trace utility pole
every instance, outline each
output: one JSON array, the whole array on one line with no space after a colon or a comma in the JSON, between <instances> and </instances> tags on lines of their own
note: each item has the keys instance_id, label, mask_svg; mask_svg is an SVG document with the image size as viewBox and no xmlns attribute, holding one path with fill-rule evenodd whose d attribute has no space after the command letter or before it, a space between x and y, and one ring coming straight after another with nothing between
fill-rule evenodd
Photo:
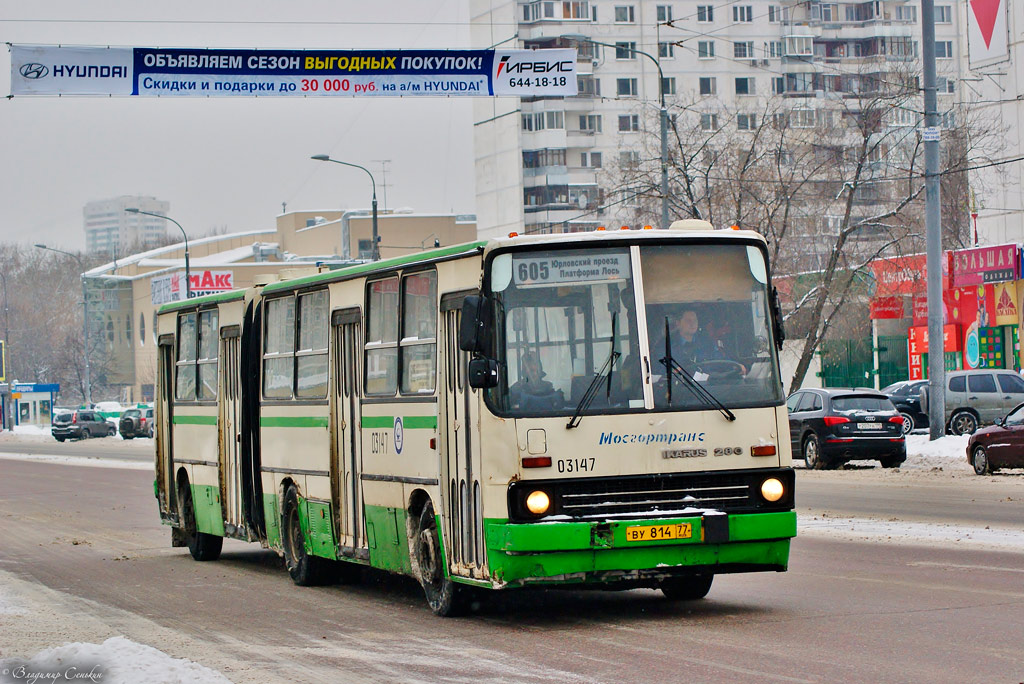
<instances>
[{"instance_id":1,"label":"utility pole","mask_svg":"<svg viewBox=\"0 0 1024 684\"><path fill-rule=\"evenodd\" d=\"M928 325L928 408L930 440L937 440L945 434L945 379L943 325L941 217L939 174L939 133L937 107L934 0L922 0L922 47L925 127L923 136L925 151L926 237Z\"/></svg>"}]
</instances>

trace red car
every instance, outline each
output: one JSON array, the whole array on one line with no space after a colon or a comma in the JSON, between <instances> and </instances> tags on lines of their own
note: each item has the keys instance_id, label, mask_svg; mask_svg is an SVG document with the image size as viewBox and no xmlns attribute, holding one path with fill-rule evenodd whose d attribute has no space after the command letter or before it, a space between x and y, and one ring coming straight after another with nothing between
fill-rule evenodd
<instances>
[{"instance_id":1,"label":"red car","mask_svg":"<svg viewBox=\"0 0 1024 684\"><path fill-rule=\"evenodd\" d=\"M989 474L1003 467L1010 468L1024 467L1024 404L1020 404L993 425L978 430L972 434L967 446L967 459L977 475Z\"/></svg>"}]
</instances>

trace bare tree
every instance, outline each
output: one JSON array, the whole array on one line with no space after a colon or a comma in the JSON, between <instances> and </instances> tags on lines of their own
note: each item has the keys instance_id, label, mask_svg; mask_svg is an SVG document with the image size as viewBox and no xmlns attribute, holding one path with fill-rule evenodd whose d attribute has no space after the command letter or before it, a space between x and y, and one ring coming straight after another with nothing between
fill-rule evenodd
<instances>
[{"instance_id":1,"label":"bare tree","mask_svg":"<svg viewBox=\"0 0 1024 684\"><path fill-rule=\"evenodd\" d=\"M785 314L790 337L804 342L789 388L801 387L813 355L848 305L866 290L859 285L870 262L885 256L917 252L923 248L923 148L917 126L921 117L919 91L910 74L893 72L881 74L861 74L835 84L842 92L823 99L770 98L761 100L758 111L736 109L706 97L673 102L670 205L675 216L700 216L718 225L735 225L760 232L768 241L775 275L799 276L807 288L795 292ZM968 202L965 167L984 155L993 138L992 128L962 115L946 117L944 156L944 241L950 249L963 245L967 229ZM643 221L656 222L660 206L660 162L656 136L648 136L632 163L613 167L608 175L615 190L627 190L638 198L636 212Z\"/></svg>"}]
</instances>

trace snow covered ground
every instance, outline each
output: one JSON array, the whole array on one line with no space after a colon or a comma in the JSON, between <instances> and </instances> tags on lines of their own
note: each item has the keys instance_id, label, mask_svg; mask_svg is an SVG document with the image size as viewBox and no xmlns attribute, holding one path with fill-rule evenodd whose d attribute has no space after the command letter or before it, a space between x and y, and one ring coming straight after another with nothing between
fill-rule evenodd
<instances>
[{"instance_id":1,"label":"snow covered ground","mask_svg":"<svg viewBox=\"0 0 1024 684\"><path fill-rule=\"evenodd\" d=\"M36 443L43 442L56 442L51 433L49 426L44 427L32 425L16 425L12 431L3 430L0 434L0 441L11 441ZM147 438L137 438L134 440L124 440L152 444L152 440ZM121 435L117 431L113 436L102 438L122 441ZM108 420L116 429L117 424Z\"/></svg>"},{"instance_id":2,"label":"snow covered ground","mask_svg":"<svg viewBox=\"0 0 1024 684\"><path fill-rule=\"evenodd\" d=\"M159 644L163 648L206 660L220 667L227 666L238 681L254 681L244 669L221 658L214 647L198 643L145 619L46 588L0 571L0 680L3 684L33 682L78 681L111 684L135 684L139 682L158 684L230 684L231 680L219 671L185 658L173 657L164 651L126 637L125 632L135 638Z\"/></svg>"}]
</instances>

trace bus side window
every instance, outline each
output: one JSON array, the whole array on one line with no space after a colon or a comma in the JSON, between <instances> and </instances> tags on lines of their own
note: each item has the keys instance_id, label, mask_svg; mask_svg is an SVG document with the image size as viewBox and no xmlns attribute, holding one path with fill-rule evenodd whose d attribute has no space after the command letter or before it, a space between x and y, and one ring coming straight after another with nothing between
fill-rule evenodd
<instances>
[{"instance_id":1,"label":"bus side window","mask_svg":"<svg viewBox=\"0 0 1024 684\"><path fill-rule=\"evenodd\" d=\"M328 379L328 294L326 289L299 296L299 339L296 363L296 396L300 398L326 398Z\"/></svg>"},{"instance_id":2,"label":"bus side window","mask_svg":"<svg viewBox=\"0 0 1024 684\"><path fill-rule=\"evenodd\" d=\"M436 367L437 283L436 272L430 271L403 277L402 306L402 338L400 346L401 390L402 394L416 394L433 393L435 387Z\"/></svg>"},{"instance_id":3,"label":"bus side window","mask_svg":"<svg viewBox=\"0 0 1024 684\"><path fill-rule=\"evenodd\" d=\"M179 315L178 320L176 379L175 384L176 388L175 399L183 401L192 401L196 399L196 313L188 313Z\"/></svg>"},{"instance_id":4,"label":"bus side window","mask_svg":"<svg viewBox=\"0 0 1024 684\"><path fill-rule=\"evenodd\" d=\"M367 395L393 396L397 392L398 378L398 278L394 277L367 283L367 325L365 346L364 385Z\"/></svg>"},{"instance_id":5,"label":"bus side window","mask_svg":"<svg viewBox=\"0 0 1024 684\"><path fill-rule=\"evenodd\" d=\"M292 394L295 333L295 297L287 296L267 301L265 321L263 375L263 396L272 399L290 399Z\"/></svg>"},{"instance_id":6,"label":"bus side window","mask_svg":"<svg viewBox=\"0 0 1024 684\"><path fill-rule=\"evenodd\" d=\"M215 400L217 396L217 374L219 347L218 340L218 310L200 312L198 331L199 335L198 346L199 352L197 361L198 367L198 381L197 392L199 400Z\"/></svg>"}]
</instances>

